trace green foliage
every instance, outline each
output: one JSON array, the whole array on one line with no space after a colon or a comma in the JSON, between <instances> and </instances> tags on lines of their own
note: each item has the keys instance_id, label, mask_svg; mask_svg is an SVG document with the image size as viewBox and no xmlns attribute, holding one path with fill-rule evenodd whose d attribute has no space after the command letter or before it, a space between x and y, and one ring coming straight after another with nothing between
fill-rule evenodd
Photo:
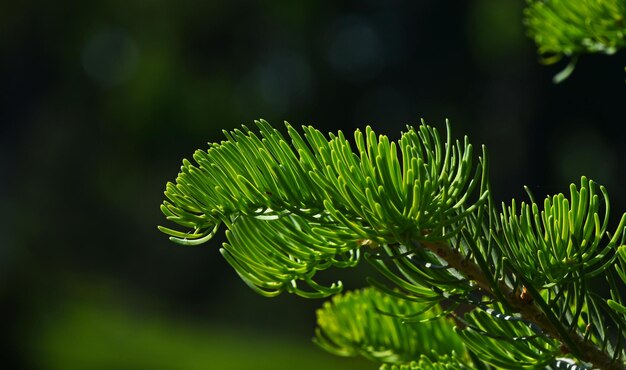
<instances>
[{"instance_id":1,"label":"green foliage","mask_svg":"<svg viewBox=\"0 0 626 370\"><path fill-rule=\"evenodd\" d=\"M453 353L452 355L444 355L439 357L435 360L433 360L427 356L423 355L420 357L419 361L412 361L409 363L398 365L383 364L380 368L380 370L444 370L467 369L473 369L475 368L466 364Z\"/></svg>"},{"instance_id":2,"label":"green foliage","mask_svg":"<svg viewBox=\"0 0 626 370\"><path fill-rule=\"evenodd\" d=\"M530 205L522 202L518 216L515 200L509 208L504 206L501 217L504 237L500 242L501 248L518 272L523 273L528 280L532 280L539 286L560 283L582 273L581 278L588 279L604 272L611 264L611 259L626 223L626 217L623 217L612 238L604 244L609 219L608 194L603 186L598 187L603 198L599 197L597 185L583 176L579 190L574 184L570 185L570 199L561 194L546 198L542 209L533 201ZM603 219L599 214L604 203Z\"/></svg>"},{"instance_id":3,"label":"green foliage","mask_svg":"<svg viewBox=\"0 0 626 370\"><path fill-rule=\"evenodd\" d=\"M468 326L465 330L459 330L459 334L468 348L483 360L500 368L509 369L543 368L554 360L558 352L558 346L556 342L537 333L525 323L521 321L505 320L486 313L485 311L477 310L464 316Z\"/></svg>"},{"instance_id":4,"label":"green foliage","mask_svg":"<svg viewBox=\"0 0 626 370\"><path fill-rule=\"evenodd\" d=\"M374 287L336 296L319 311L315 342L329 352L344 356L360 355L385 364L382 369L499 368L509 369L570 368L624 369L626 328L626 304L619 293L626 285L625 214L613 234L609 232L609 201L606 189L583 177L580 186L571 185L569 198L561 194L545 198L542 210L533 199L518 208L515 200L498 212L491 199L486 151L475 161L470 141L452 141L449 125L445 142L431 126L408 127L396 143L370 129L355 132L353 145L340 132L326 136L311 127L303 127L304 137L287 123L290 141L264 121L258 121L258 134L247 128L225 133L227 140L194 154L195 165L185 159L175 183L167 184L162 210L168 219L187 229L183 231L160 227L176 243L196 246L209 240L223 223L227 229L222 254L246 283L261 295L274 296L284 291L311 298L330 296L343 290L340 281L325 287L313 280L317 271L333 267L354 267L363 257L385 278L367 280ZM609 297L588 288L600 279L608 284Z\"/></svg>"},{"instance_id":5,"label":"green foliage","mask_svg":"<svg viewBox=\"0 0 626 370\"><path fill-rule=\"evenodd\" d=\"M28 369L62 370L111 369L153 370L252 369L293 370L296 362L298 370L337 369L352 370L362 369L367 362L321 354L316 347L308 345L298 335L282 337L257 331L243 330L234 332L222 322L207 322L201 319L191 320L174 319L146 306L139 310L130 307L128 298L119 304L109 297L90 301L71 299L60 304L56 303L51 307L46 305L33 320L37 322L37 329L24 328L23 350L38 354L30 359ZM93 291L101 292L102 285L92 285ZM20 368L5 361L5 368ZM258 364L272 364L263 366Z\"/></svg>"},{"instance_id":6,"label":"green foliage","mask_svg":"<svg viewBox=\"0 0 626 370\"><path fill-rule=\"evenodd\" d=\"M620 293L618 286L618 279L621 279L622 284L626 284L626 245L622 245L618 249L617 253L618 257L618 263L614 264L618 277L616 277L612 274L607 274L607 281L611 289L611 298L606 301L607 304L610 309L609 313L617 325L619 335L626 336L626 302ZM598 299L599 301L598 305L603 306L604 301ZM625 242L622 239L622 244Z\"/></svg>"},{"instance_id":7,"label":"green foliage","mask_svg":"<svg viewBox=\"0 0 626 370\"><path fill-rule=\"evenodd\" d=\"M595 53L614 54L617 50L626 46L626 3L622 0L581 0L577 1L563 0L528 0L528 6L525 12L525 22L527 26L529 35L533 38L545 63L550 64L560 60L563 56L572 57L571 65L555 77L555 82L559 82L568 77L573 70L578 55L585 53Z\"/></svg>"},{"instance_id":8,"label":"green foliage","mask_svg":"<svg viewBox=\"0 0 626 370\"><path fill-rule=\"evenodd\" d=\"M385 294L371 288L334 296L331 302L326 302L323 307L317 311L318 328L316 332L315 342L321 347L330 352L342 356L353 356L360 355L370 359L386 363L406 363L427 353L434 359L441 355L453 352L464 353L464 348L460 340L454 334L453 323L447 319L441 319L441 309L430 304L408 300ZM401 318L410 316L412 320L408 322Z\"/></svg>"},{"instance_id":9,"label":"green foliage","mask_svg":"<svg viewBox=\"0 0 626 370\"><path fill-rule=\"evenodd\" d=\"M286 290L309 297L326 296L336 293L342 288L340 283L325 288L313 280L314 272L333 266L340 267L353 266L359 259L359 249L364 241L380 244L416 239L434 241L446 239L460 231L454 225L471 213L473 209L485 201L487 192L483 189L480 197L475 204L465 208L481 177L480 167L472 174L472 147L467 141L452 143L449 135L445 147L435 129L424 125L417 129L409 128L397 144L382 135L378 138L371 128L354 132L357 153L353 153L351 145L341 132L327 139L320 131L304 126L305 139L287 123L292 148L279 132L263 121L258 121L260 137L247 128L224 133L229 140L211 145L208 151L197 150L194 156L197 166L185 160L175 183L168 183L165 194L168 199L160 208L168 219L188 229L184 232L160 227L175 242L185 245L198 245L209 240L222 223L227 226L227 242L221 252L246 283L262 294L272 296ZM301 290L297 281L305 281L314 292Z\"/></svg>"}]
</instances>

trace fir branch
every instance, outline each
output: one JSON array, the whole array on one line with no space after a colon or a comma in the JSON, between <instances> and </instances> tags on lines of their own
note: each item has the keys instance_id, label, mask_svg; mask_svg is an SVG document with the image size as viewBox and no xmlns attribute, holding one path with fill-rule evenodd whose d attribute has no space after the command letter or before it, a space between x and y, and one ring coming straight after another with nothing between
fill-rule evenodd
<instances>
[{"instance_id":1,"label":"fir branch","mask_svg":"<svg viewBox=\"0 0 626 370\"><path fill-rule=\"evenodd\" d=\"M380 370L449 370L454 369L465 370L474 369L474 367L461 360L455 352L450 355L443 355L434 360L426 355L421 356L418 361L413 361L403 364L383 364L380 368Z\"/></svg>"},{"instance_id":2,"label":"fir branch","mask_svg":"<svg viewBox=\"0 0 626 370\"><path fill-rule=\"evenodd\" d=\"M622 0L527 0L528 4L526 9L524 22L528 30L528 34L534 40L545 64L552 64L564 57L571 57L570 63L564 70L555 76L554 82L559 83L568 77L573 71L579 55L586 53L601 53L611 55L619 49L626 47L626 3Z\"/></svg>"},{"instance_id":3,"label":"fir branch","mask_svg":"<svg viewBox=\"0 0 626 370\"><path fill-rule=\"evenodd\" d=\"M587 362L600 369L624 369L623 337L626 333L626 306L618 291L626 282L625 215L614 233L607 232L609 204L606 190L583 178L579 189L572 184L569 199L561 194L545 199L542 210L533 201L517 210L515 203L498 214L489 195L488 164L485 148L474 169L472 147L468 140L452 142L449 126L445 143L434 128L425 125L407 130L396 144L368 129L355 132L355 150L341 132L326 136L311 127L304 127L304 138L287 123L291 144L265 121L258 121L260 136L246 128L225 133L227 140L194 154L195 164L185 160L175 183L167 184L162 210L167 218L188 230L181 231L160 227L175 242L185 245L200 245L213 237L221 225L225 225L227 240L220 251L246 284L262 295L273 296L285 291L311 298L330 296L343 290L340 281L325 287L314 280L317 271L333 267L354 267L362 256L395 285L392 289L373 279L369 282L386 293L359 293L336 299L322 311L317 342L334 353L358 353L384 361L423 361L429 350L408 339L421 332L415 328L393 324L424 321L421 315L439 305L442 311L429 319L452 315L474 365L481 369L534 367L583 368ZM604 273L610 288L609 300L587 289L591 278ZM611 338L606 327L618 327L617 341ZM380 343L394 343L388 351L377 348ZM361 336L346 336L345 327ZM429 359L431 365L439 363L436 356ZM400 336L408 341L386 340ZM604 203L604 217L598 215Z\"/></svg>"},{"instance_id":4,"label":"fir branch","mask_svg":"<svg viewBox=\"0 0 626 370\"><path fill-rule=\"evenodd\" d=\"M280 133L264 121L257 121L260 137L247 128L224 133L228 140L193 155L197 165L185 160L175 183L167 183L165 195L167 199L160 208L167 219L187 228L186 232L159 226L174 242L185 245L197 245L207 242L222 224L226 225L228 241L220 251L245 282L260 293L271 297L285 290L309 297L329 296L340 291L340 282L328 287L322 287L313 280L316 271L331 267L352 267L358 260L363 240L383 245L407 238L430 240L444 240L461 231L455 225L486 201L487 192L482 190L478 199L470 199L481 178L480 166L472 173L472 147L468 141L452 143L450 134L444 146L436 129L423 125L418 129L409 128L396 145L383 135L379 137L368 127L364 133L355 131L357 153L353 153L351 145L341 132L328 138L311 127L304 127L305 139L287 123L292 148ZM297 286L302 281L314 291L304 291Z\"/></svg>"},{"instance_id":5,"label":"fir branch","mask_svg":"<svg viewBox=\"0 0 626 370\"><path fill-rule=\"evenodd\" d=\"M506 299L508 304L521 314L524 319L535 324L544 332L552 338L559 340L564 344L566 351L572 353L583 361L588 362L600 369L608 369L613 370L626 369L623 363L618 363L607 353L587 341L579 334L575 332L567 332L561 323L549 313L545 305L541 296L537 291L532 291L529 296L525 296L515 291L503 282L499 286L500 291ZM453 267L478 285L483 290L493 295L491 286L479 266L473 262L468 260L457 250L443 243L421 243L427 248L445 260ZM532 284L527 285L531 290Z\"/></svg>"},{"instance_id":6,"label":"fir branch","mask_svg":"<svg viewBox=\"0 0 626 370\"><path fill-rule=\"evenodd\" d=\"M454 333L452 321L444 318L441 309L436 305L412 301L384 294L372 288L367 288L335 296L331 302L326 302L323 307L317 311L318 325L314 342L329 352L342 356L361 356L385 363L395 364L407 362L424 355L435 361L440 355L455 353L465 353L464 346ZM412 319L410 323L405 320L409 314Z\"/></svg>"}]
</instances>

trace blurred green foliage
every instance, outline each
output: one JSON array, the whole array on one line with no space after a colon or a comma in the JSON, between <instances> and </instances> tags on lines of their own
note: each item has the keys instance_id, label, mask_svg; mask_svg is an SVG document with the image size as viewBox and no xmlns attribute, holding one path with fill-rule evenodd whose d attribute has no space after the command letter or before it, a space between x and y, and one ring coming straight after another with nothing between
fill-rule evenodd
<instances>
[{"instance_id":1,"label":"blurred green foliage","mask_svg":"<svg viewBox=\"0 0 626 370\"><path fill-rule=\"evenodd\" d=\"M513 2L493 0L478 0L473 2L472 7L468 15L468 34L471 39L474 50L473 55L485 69L493 68L500 63L513 63L527 52L527 47L523 28L519 21L523 7L521 2Z\"/></svg>"},{"instance_id":2,"label":"blurred green foliage","mask_svg":"<svg viewBox=\"0 0 626 370\"><path fill-rule=\"evenodd\" d=\"M569 76L572 71L579 55L585 53L596 53L613 54L626 45L626 3L622 0L582 0L578 1L560 0L528 0L528 6L525 10L525 22L530 37L534 40L544 63L549 64L555 63L563 57L572 57L569 66L554 78L554 82L560 82Z\"/></svg>"},{"instance_id":3,"label":"blurred green foliage","mask_svg":"<svg viewBox=\"0 0 626 370\"><path fill-rule=\"evenodd\" d=\"M303 370L326 369L359 369L366 365L366 361L349 361L332 356L287 336L276 337L274 333L264 333L247 329L239 330L231 324L173 319L151 311L146 312L104 304L91 304L83 302L72 302L55 317L39 322L39 327L28 348L33 356L32 363L38 368L54 370L139 369L179 370L210 369L236 370L241 369L293 369L293 364L298 362L298 368Z\"/></svg>"},{"instance_id":4,"label":"blurred green foliage","mask_svg":"<svg viewBox=\"0 0 626 370\"><path fill-rule=\"evenodd\" d=\"M321 308L317 312L318 327L316 331L315 343L330 353L340 356L362 356L382 364L399 364L406 363L424 356L436 361L439 356L455 353L461 354L461 358L465 357L465 347L455 332L452 319L440 319L445 315L439 307L432 303L411 301L386 294L371 287L336 295Z\"/></svg>"},{"instance_id":5,"label":"blurred green foliage","mask_svg":"<svg viewBox=\"0 0 626 370\"><path fill-rule=\"evenodd\" d=\"M597 53L614 54L619 48L626 46L626 25L625 21L626 13L626 4L621 0L584 0L578 1L556 0L529 0L527 9L525 11L525 21L530 35L537 43L539 54L558 57L586 53Z\"/></svg>"}]
</instances>

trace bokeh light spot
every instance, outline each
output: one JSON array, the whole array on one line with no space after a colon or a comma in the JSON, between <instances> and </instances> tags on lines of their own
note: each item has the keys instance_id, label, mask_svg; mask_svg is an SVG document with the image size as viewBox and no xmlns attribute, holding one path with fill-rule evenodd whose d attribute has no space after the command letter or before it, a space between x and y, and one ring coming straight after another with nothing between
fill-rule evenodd
<instances>
[{"instance_id":1,"label":"bokeh light spot","mask_svg":"<svg viewBox=\"0 0 626 370\"><path fill-rule=\"evenodd\" d=\"M88 76L100 85L104 87L110 87L118 85L126 81L132 76L136 69L139 55L138 49L135 43L129 34L125 30L114 27L101 28L88 41L84 49L82 56L82 64L84 69Z\"/></svg>"},{"instance_id":2,"label":"bokeh light spot","mask_svg":"<svg viewBox=\"0 0 626 370\"><path fill-rule=\"evenodd\" d=\"M334 71L350 80L363 80L369 78L374 77L384 64L383 50L381 38L372 26L362 18L347 16L339 20L328 28L330 33L327 54L329 63Z\"/></svg>"},{"instance_id":3,"label":"bokeh light spot","mask_svg":"<svg viewBox=\"0 0 626 370\"><path fill-rule=\"evenodd\" d=\"M299 101L310 95L311 75L311 70L306 60L301 56L295 53L287 52L276 52L268 56L268 57L258 70L258 85L263 99L277 110L284 110L287 105L295 101Z\"/></svg>"}]
</instances>

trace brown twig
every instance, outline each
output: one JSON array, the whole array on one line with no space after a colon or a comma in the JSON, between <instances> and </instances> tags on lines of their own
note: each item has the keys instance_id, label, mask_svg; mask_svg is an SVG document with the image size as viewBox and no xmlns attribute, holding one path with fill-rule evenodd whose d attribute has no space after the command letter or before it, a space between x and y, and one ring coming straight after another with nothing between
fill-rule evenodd
<instances>
[{"instance_id":1,"label":"brown twig","mask_svg":"<svg viewBox=\"0 0 626 370\"><path fill-rule=\"evenodd\" d=\"M596 368L604 370L626 370L626 365L617 361L613 361L611 356L583 338L578 331L569 332L569 338L576 348L570 348L559 331L548 318L543 310L536 303L528 291L518 294L504 282L500 282L497 287L511 307L519 312L524 319L537 325L544 333L561 342L563 347L567 352L580 353L580 359L591 364ZM452 267L469 279L475 282L484 291L495 296L492 287L484 273L476 263L468 260L457 250L445 244L421 241L421 245L433 252L443 259Z\"/></svg>"}]
</instances>

